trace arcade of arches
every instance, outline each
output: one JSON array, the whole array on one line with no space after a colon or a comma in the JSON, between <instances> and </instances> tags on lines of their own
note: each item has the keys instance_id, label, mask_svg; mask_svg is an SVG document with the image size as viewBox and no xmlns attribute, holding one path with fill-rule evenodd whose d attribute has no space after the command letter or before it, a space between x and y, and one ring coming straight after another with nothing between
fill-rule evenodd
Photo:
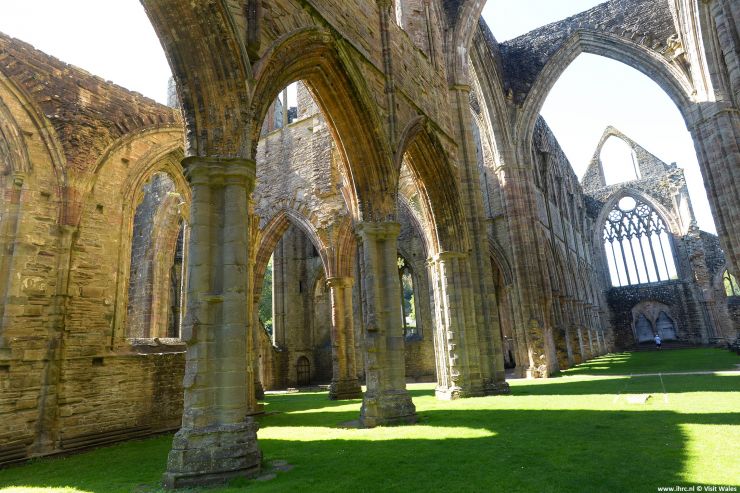
<instances>
[{"instance_id":1,"label":"arcade of arches","mask_svg":"<svg viewBox=\"0 0 740 493\"><path fill-rule=\"evenodd\" d=\"M172 66L177 98L166 107L61 62L20 41L0 35L0 417L0 464L177 428L164 480L168 487L204 484L255 473L261 464L256 421L263 391L326 384L332 399L363 398L359 421L365 427L416 422L408 381L434 381L440 400L507 393L506 377L540 378L607 352L639 345L655 335L687 344L714 344L737 338L740 313L740 87L739 4L730 0L611 0L588 11L500 44L479 17L484 2L475 0L231 1L142 0ZM692 135L718 230L716 237L697 228L682 169L664 162L615 128L607 127L584 177L579 180L539 111L558 75L582 52L609 57L636 68L655 80L676 103ZM631 149L635 180L607 184L600 151L609 139L619 139ZM296 83L297 103L291 106L284 88Z\"/></svg>"}]
</instances>

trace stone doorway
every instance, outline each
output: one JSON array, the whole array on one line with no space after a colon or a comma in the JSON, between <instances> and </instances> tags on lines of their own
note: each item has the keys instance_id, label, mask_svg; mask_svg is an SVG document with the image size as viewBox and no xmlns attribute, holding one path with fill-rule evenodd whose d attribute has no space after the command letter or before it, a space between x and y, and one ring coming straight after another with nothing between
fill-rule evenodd
<instances>
[{"instance_id":1,"label":"stone doorway","mask_svg":"<svg viewBox=\"0 0 740 493\"><path fill-rule=\"evenodd\" d=\"M296 365L297 377L297 385L300 387L309 386L311 382L310 367L310 362L307 357L303 356L298 358Z\"/></svg>"}]
</instances>

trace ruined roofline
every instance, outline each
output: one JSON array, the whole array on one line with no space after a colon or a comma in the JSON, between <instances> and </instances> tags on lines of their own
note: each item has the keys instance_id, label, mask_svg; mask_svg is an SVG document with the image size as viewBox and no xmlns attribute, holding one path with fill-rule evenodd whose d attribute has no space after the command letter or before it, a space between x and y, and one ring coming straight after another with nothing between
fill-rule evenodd
<instances>
[{"instance_id":1,"label":"ruined roofline","mask_svg":"<svg viewBox=\"0 0 740 493\"><path fill-rule=\"evenodd\" d=\"M500 42L501 45L513 45L525 40L528 40L542 33L549 32L561 25L566 24L570 24L582 17L585 17L589 14L596 13L602 10L607 4L612 3L613 0L607 0L599 4L586 10L577 13L570 16L538 27L514 38Z\"/></svg>"},{"instance_id":2,"label":"ruined roofline","mask_svg":"<svg viewBox=\"0 0 740 493\"><path fill-rule=\"evenodd\" d=\"M548 63L557 57L563 47L567 47L570 39L577 47L582 33L609 37L640 46L642 50L658 55L664 55L671 39L677 35L674 15L667 0L609 0L590 9L558 21L546 25L500 44L504 74L504 90L512 92L514 101L520 104L526 100L533 86L539 79ZM613 57L602 52L602 56Z\"/></svg>"},{"instance_id":3,"label":"ruined roofline","mask_svg":"<svg viewBox=\"0 0 740 493\"><path fill-rule=\"evenodd\" d=\"M14 37L0 31L0 60L13 55L8 53L8 47L19 52L31 52L33 56L27 57L22 57L24 61L29 63L35 59L42 58L50 66L56 69L75 73L81 79L85 79L94 81L104 86L123 92L137 100L141 104L156 107L162 109L172 110L172 108L138 92L129 89L92 73L78 66L66 62L48 53L37 48L31 44L25 41Z\"/></svg>"},{"instance_id":4,"label":"ruined roofline","mask_svg":"<svg viewBox=\"0 0 740 493\"><path fill-rule=\"evenodd\" d=\"M596 146L590 162L590 164L600 161L600 157L604 146L609 139L613 137L618 138L634 149L636 148L645 152L647 156L663 164L667 171L677 165L674 163L670 164L658 157L636 141L612 125L608 125L605 129Z\"/></svg>"},{"instance_id":5,"label":"ruined roofline","mask_svg":"<svg viewBox=\"0 0 740 493\"><path fill-rule=\"evenodd\" d=\"M575 186L581 189L583 193L583 187L581 182L573 167L573 166L565 152L562 148L558 139L543 116L539 115L535 124L542 129L543 134L548 140L547 144L549 148L546 151L557 155L562 158L566 172L569 174L572 181ZM534 141L532 145L536 145Z\"/></svg>"},{"instance_id":6,"label":"ruined roofline","mask_svg":"<svg viewBox=\"0 0 740 493\"><path fill-rule=\"evenodd\" d=\"M29 44L0 33L0 72L19 92L25 105L42 120L48 121L61 145L67 169L83 172L90 171L99 157L117 140L134 132L149 128L182 127L183 120L180 112L113 83L107 81L73 65L68 64L35 48Z\"/></svg>"}]
</instances>

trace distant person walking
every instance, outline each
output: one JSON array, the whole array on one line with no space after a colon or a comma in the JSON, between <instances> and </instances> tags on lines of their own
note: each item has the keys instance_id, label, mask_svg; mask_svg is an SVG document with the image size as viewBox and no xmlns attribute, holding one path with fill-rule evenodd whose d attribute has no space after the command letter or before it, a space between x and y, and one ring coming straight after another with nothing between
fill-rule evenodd
<instances>
[{"instance_id":1,"label":"distant person walking","mask_svg":"<svg viewBox=\"0 0 740 493\"><path fill-rule=\"evenodd\" d=\"M662 342L660 337L657 333L654 338L654 340L656 345L656 349L661 349L661 346Z\"/></svg>"}]
</instances>

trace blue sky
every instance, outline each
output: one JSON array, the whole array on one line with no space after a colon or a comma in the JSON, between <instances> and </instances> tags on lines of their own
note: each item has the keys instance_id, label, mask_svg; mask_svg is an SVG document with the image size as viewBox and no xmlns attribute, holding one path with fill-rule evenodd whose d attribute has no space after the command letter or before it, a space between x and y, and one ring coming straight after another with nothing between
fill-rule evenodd
<instances>
[{"instance_id":1,"label":"blue sky","mask_svg":"<svg viewBox=\"0 0 740 493\"><path fill-rule=\"evenodd\" d=\"M582 55L566 71L553 89L545 104L542 113L555 133L578 175L582 174L605 127L612 124L666 162L676 162L686 169L687 179L700 226L709 231L715 231L690 137L678 111L666 94L650 79L622 64L591 55ZM142 7L137 0L115 1L87 0L0 0L0 31L23 40L60 59L161 102L166 101L166 87L170 72L162 50ZM489 0L482 14L499 41L510 39L542 25L570 16L601 3L593 0ZM618 152L618 146L607 146L603 158L612 170L625 169L625 157Z\"/></svg>"}]
</instances>

